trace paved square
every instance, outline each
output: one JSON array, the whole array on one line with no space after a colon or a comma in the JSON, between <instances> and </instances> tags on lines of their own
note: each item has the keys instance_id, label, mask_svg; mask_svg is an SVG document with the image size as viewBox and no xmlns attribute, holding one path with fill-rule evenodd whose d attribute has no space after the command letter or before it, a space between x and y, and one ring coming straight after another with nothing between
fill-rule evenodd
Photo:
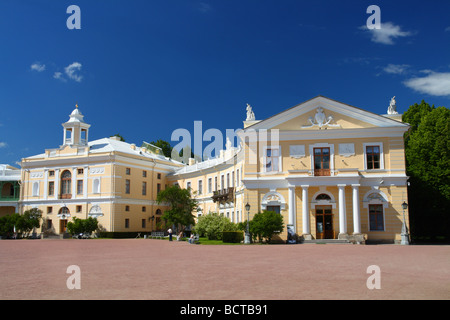
<instances>
[{"instance_id":1,"label":"paved square","mask_svg":"<svg viewBox=\"0 0 450 320\"><path fill-rule=\"evenodd\" d=\"M408 246L390 245L366 246L331 244L220 246L191 245L185 242L142 239L112 240L71 240L0 240L0 299L135 299L228 300L353 299L450 299L450 246ZM80 267L81 289L68 289L66 282L71 275L66 271L71 264ZM370 265L377 265L380 269L381 289L368 290L367 281L371 274L366 272Z\"/></svg>"}]
</instances>

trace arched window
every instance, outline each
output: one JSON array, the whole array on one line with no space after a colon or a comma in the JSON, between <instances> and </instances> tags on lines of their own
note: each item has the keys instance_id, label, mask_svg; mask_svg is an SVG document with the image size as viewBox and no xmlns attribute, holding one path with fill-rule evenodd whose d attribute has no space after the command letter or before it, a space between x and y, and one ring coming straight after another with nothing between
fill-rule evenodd
<instances>
[{"instance_id":1,"label":"arched window","mask_svg":"<svg viewBox=\"0 0 450 320\"><path fill-rule=\"evenodd\" d=\"M61 174L61 198L64 199L69 199L72 197L71 188L72 183L71 182L71 172L67 170Z\"/></svg>"},{"instance_id":2,"label":"arched window","mask_svg":"<svg viewBox=\"0 0 450 320\"><path fill-rule=\"evenodd\" d=\"M324 194L319 194L316 198L317 201L322 200L326 200L331 201L331 197L329 195L322 193Z\"/></svg>"},{"instance_id":3,"label":"arched window","mask_svg":"<svg viewBox=\"0 0 450 320\"><path fill-rule=\"evenodd\" d=\"M157 209L156 211L156 215L161 215L162 213L160 209Z\"/></svg>"}]
</instances>

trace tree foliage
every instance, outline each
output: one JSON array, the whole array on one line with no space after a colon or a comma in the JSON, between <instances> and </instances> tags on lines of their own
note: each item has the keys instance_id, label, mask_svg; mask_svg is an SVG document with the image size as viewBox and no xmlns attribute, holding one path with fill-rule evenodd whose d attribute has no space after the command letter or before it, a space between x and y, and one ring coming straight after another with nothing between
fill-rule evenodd
<instances>
[{"instance_id":1,"label":"tree foliage","mask_svg":"<svg viewBox=\"0 0 450 320\"><path fill-rule=\"evenodd\" d=\"M68 222L67 227L68 232L73 235L83 233L90 234L98 229L98 221L96 218L90 217L86 219L81 219L74 217L72 222Z\"/></svg>"},{"instance_id":2,"label":"tree foliage","mask_svg":"<svg viewBox=\"0 0 450 320\"><path fill-rule=\"evenodd\" d=\"M223 216L215 212L203 215L204 216L199 217L196 225L193 230L193 231L201 236L206 236L210 240L222 240L222 233L225 231L237 231L239 230L236 224L232 223L229 218Z\"/></svg>"},{"instance_id":3,"label":"tree foliage","mask_svg":"<svg viewBox=\"0 0 450 320\"><path fill-rule=\"evenodd\" d=\"M170 204L170 209L165 211L161 217L170 224L185 226L194 225L195 223L193 212L197 210L198 204L197 200L191 198L191 189L181 189L178 185L174 185L167 188L159 193L156 200L158 204L165 203Z\"/></svg>"},{"instance_id":4,"label":"tree foliage","mask_svg":"<svg viewBox=\"0 0 450 320\"><path fill-rule=\"evenodd\" d=\"M16 232L19 237L28 237L33 230L40 227L40 223L42 218L42 211L36 208L32 208L32 209L25 211L22 215L17 213L10 215L5 216L0 218L0 235L7 237L11 237L14 233L14 227Z\"/></svg>"},{"instance_id":5,"label":"tree foliage","mask_svg":"<svg viewBox=\"0 0 450 320\"><path fill-rule=\"evenodd\" d=\"M282 215L272 211L263 211L255 214L249 225L250 232L253 236L253 239L257 237L260 241L264 239L270 243L274 235L282 231L284 227L284 224ZM245 221L244 225L247 223Z\"/></svg>"},{"instance_id":6,"label":"tree foliage","mask_svg":"<svg viewBox=\"0 0 450 320\"><path fill-rule=\"evenodd\" d=\"M410 205L411 231L419 236L429 235L450 235L448 226L450 221L450 109L443 107L436 108L423 101L421 103L412 105L404 115L402 120L410 124L411 128L405 135L405 150L407 174L410 178L409 199Z\"/></svg>"},{"instance_id":7,"label":"tree foliage","mask_svg":"<svg viewBox=\"0 0 450 320\"><path fill-rule=\"evenodd\" d=\"M172 147L169 142L159 139L155 142L151 142L151 144L160 148L161 148L165 157L169 157L170 159L172 152Z\"/></svg>"}]
</instances>

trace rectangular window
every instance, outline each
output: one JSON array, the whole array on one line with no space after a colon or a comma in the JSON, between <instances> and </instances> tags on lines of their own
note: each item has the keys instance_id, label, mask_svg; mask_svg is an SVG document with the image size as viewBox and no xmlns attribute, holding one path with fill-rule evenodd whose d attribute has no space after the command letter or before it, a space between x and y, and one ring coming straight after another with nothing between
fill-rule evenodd
<instances>
[{"instance_id":1,"label":"rectangular window","mask_svg":"<svg viewBox=\"0 0 450 320\"><path fill-rule=\"evenodd\" d=\"M80 213L82 210L82 206L81 205L77 205L76 208L76 213Z\"/></svg>"},{"instance_id":2,"label":"rectangular window","mask_svg":"<svg viewBox=\"0 0 450 320\"><path fill-rule=\"evenodd\" d=\"M384 226L383 209L383 205L381 204L369 204L369 215L370 227L370 231L384 231Z\"/></svg>"},{"instance_id":3,"label":"rectangular window","mask_svg":"<svg viewBox=\"0 0 450 320\"><path fill-rule=\"evenodd\" d=\"M161 179L161 173L157 173L157 179Z\"/></svg>"},{"instance_id":4,"label":"rectangular window","mask_svg":"<svg viewBox=\"0 0 450 320\"><path fill-rule=\"evenodd\" d=\"M130 194L130 180L126 179L125 186L125 192L126 194Z\"/></svg>"},{"instance_id":5,"label":"rectangular window","mask_svg":"<svg viewBox=\"0 0 450 320\"><path fill-rule=\"evenodd\" d=\"M159 182L157 185L157 196L161 191L161 185Z\"/></svg>"},{"instance_id":6,"label":"rectangular window","mask_svg":"<svg viewBox=\"0 0 450 320\"><path fill-rule=\"evenodd\" d=\"M54 194L54 181L50 181L48 185L48 194L49 196L53 196Z\"/></svg>"},{"instance_id":7,"label":"rectangular window","mask_svg":"<svg viewBox=\"0 0 450 320\"><path fill-rule=\"evenodd\" d=\"M277 213L280 214L280 206L267 206L266 209L266 211L272 211Z\"/></svg>"},{"instance_id":8,"label":"rectangular window","mask_svg":"<svg viewBox=\"0 0 450 320\"><path fill-rule=\"evenodd\" d=\"M83 194L83 180L77 180L77 194L79 195Z\"/></svg>"},{"instance_id":9,"label":"rectangular window","mask_svg":"<svg viewBox=\"0 0 450 320\"><path fill-rule=\"evenodd\" d=\"M47 207L47 214L51 214L53 212L53 208L51 207Z\"/></svg>"},{"instance_id":10,"label":"rectangular window","mask_svg":"<svg viewBox=\"0 0 450 320\"><path fill-rule=\"evenodd\" d=\"M129 218L125 219L125 228L129 228L129 219L127 219Z\"/></svg>"},{"instance_id":11,"label":"rectangular window","mask_svg":"<svg viewBox=\"0 0 450 320\"><path fill-rule=\"evenodd\" d=\"M144 205L142 208L142 212L146 212L146 207Z\"/></svg>"},{"instance_id":12,"label":"rectangular window","mask_svg":"<svg viewBox=\"0 0 450 320\"><path fill-rule=\"evenodd\" d=\"M128 212L130 211L130 208L127 204L125 207L125 211Z\"/></svg>"},{"instance_id":13,"label":"rectangular window","mask_svg":"<svg viewBox=\"0 0 450 320\"><path fill-rule=\"evenodd\" d=\"M81 169L77 169L77 171L78 175L82 175L84 173L84 169L82 167Z\"/></svg>"},{"instance_id":14,"label":"rectangular window","mask_svg":"<svg viewBox=\"0 0 450 320\"><path fill-rule=\"evenodd\" d=\"M142 195L146 196L145 195L147 194L147 184L146 182L142 182Z\"/></svg>"},{"instance_id":15,"label":"rectangular window","mask_svg":"<svg viewBox=\"0 0 450 320\"><path fill-rule=\"evenodd\" d=\"M203 191L203 187L202 180L199 180L198 183L198 194L201 195L202 195Z\"/></svg>"},{"instance_id":16,"label":"rectangular window","mask_svg":"<svg viewBox=\"0 0 450 320\"><path fill-rule=\"evenodd\" d=\"M221 186L220 186L222 190L225 189L224 176L223 174L221 177Z\"/></svg>"},{"instance_id":17,"label":"rectangular window","mask_svg":"<svg viewBox=\"0 0 450 320\"><path fill-rule=\"evenodd\" d=\"M187 182L186 187L187 189L191 189L191 182Z\"/></svg>"},{"instance_id":18,"label":"rectangular window","mask_svg":"<svg viewBox=\"0 0 450 320\"><path fill-rule=\"evenodd\" d=\"M212 178L208 178L208 193L212 193Z\"/></svg>"},{"instance_id":19,"label":"rectangular window","mask_svg":"<svg viewBox=\"0 0 450 320\"><path fill-rule=\"evenodd\" d=\"M131 169L130 168L126 168L126 175L130 175L131 171Z\"/></svg>"},{"instance_id":20,"label":"rectangular window","mask_svg":"<svg viewBox=\"0 0 450 320\"><path fill-rule=\"evenodd\" d=\"M218 191L218 180L217 176L213 179L215 179L215 187L214 191Z\"/></svg>"},{"instance_id":21,"label":"rectangular window","mask_svg":"<svg viewBox=\"0 0 450 320\"><path fill-rule=\"evenodd\" d=\"M53 170L49 170L49 176L52 177L55 175L55 171Z\"/></svg>"},{"instance_id":22,"label":"rectangular window","mask_svg":"<svg viewBox=\"0 0 450 320\"><path fill-rule=\"evenodd\" d=\"M326 147L322 148L314 148L314 175L317 176L330 176L331 172L330 171L330 148Z\"/></svg>"},{"instance_id":23,"label":"rectangular window","mask_svg":"<svg viewBox=\"0 0 450 320\"><path fill-rule=\"evenodd\" d=\"M265 172L279 172L280 170L280 156L279 149L277 148L268 148L267 150L266 148L265 161Z\"/></svg>"},{"instance_id":24,"label":"rectangular window","mask_svg":"<svg viewBox=\"0 0 450 320\"><path fill-rule=\"evenodd\" d=\"M52 227L52 220L51 219L47 219L47 229L51 229Z\"/></svg>"},{"instance_id":25,"label":"rectangular window","mask_svg":"<svg viewBox=\"0 0 450 320\"><path fill-rule=\"evenodd\" d=\"M147 177L147 171L143 170L143 174L142 175L143 177Z\"/></svg>"},{"instance_id":26,"label":"rectangular window","mask_svg":"<svg viewBox=\"0 0 450 320\"><path fill-rule=\"evenodd\" d=\"M379 169L381 168L380 163L381 155L380 150L380 146L368 146L367 145L366 150L367 170L375 169Z\"/></svg>"},{"instance_id":27,"label":"rectangular window","mask_svg":"<svg viewBox=\"0 0 450 320\"><path fill-rule=\"evenodd\" d=\"M146 219L142 219L141 222L142 226L141 224L142 228L146 228Z\"/></svg>"}]
</instances>

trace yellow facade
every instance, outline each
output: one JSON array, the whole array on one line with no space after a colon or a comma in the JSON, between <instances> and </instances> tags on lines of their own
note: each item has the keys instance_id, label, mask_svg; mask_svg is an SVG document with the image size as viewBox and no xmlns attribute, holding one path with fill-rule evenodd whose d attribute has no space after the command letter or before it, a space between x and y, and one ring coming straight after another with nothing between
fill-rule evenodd
<instances>
[{"instance_id":1,"label":"yellow facade","mask_svg":"<svg viewBox=\"0 0 450 320\"><path fill-rule=\"evenodd\" d=\"M403 133L410 127L400 121L401 115L377 115L343 103L319 96L261 121L245 121L243 130L237 133L242 142L236 147L229 145L214 159L186 165L165 157L157 152L110 138L88 142L89 127L77 108L71 115L69 121L63 124L64 130L63 144L60 148L47 150L44 154L22 159L22 210L37 207L42 210L46 219L50 220L55 234L63 232L65 221L74 217L84 218L95 215L105 230L116 232L150 232L160 226L160 215L166 208L155 203L158 190L163 190L168 185L177 184L184 188L190 187L193 195L199 202L199 209L193 213L197 216L218 212L236 223L248 219L244 204L250 203L250 217L263 210L273 210L282 214L285 225L289 225L300 240L329 239L342 239L356 242L373 241L400 242L403 218L402 202L407 202L407 180L405 165ZM279 234L279 239L287 240L287 228ZM409 224L407 211L404 220ZM65 180L70 175L69 186Z\"/></svg>"}]
</instances>

